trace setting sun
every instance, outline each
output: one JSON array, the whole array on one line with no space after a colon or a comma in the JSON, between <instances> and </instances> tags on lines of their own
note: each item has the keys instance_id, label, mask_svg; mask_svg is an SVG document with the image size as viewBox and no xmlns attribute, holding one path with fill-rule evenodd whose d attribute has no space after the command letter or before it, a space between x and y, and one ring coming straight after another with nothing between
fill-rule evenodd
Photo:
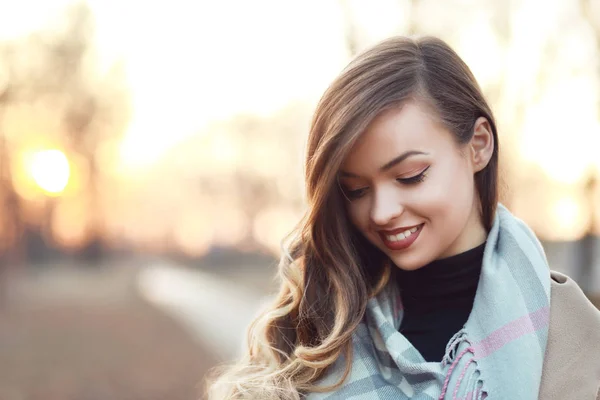
<instances>
[{"instance_id":1,"label":"setting sun","mask_svg":"<svg viewBox=\"0 0 600 400\"><path fill-rule=\"evenodd\" d=\"M60 194L65 188L68 182L70 175L70 169L69 162L64 153L59 150L53 149L39 151L33 154L30 161L29 170L32 177L37 185L46 193L52 195Z\"/></svg>"}]
</instances>

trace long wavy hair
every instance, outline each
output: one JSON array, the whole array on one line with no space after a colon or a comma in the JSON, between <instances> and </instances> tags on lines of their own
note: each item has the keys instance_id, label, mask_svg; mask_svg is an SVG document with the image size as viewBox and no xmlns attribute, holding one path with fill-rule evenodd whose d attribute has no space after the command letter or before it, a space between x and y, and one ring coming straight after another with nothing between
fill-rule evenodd
<instances>
[{"instance_id":1,"label":"long wavy hair","mask_svg":"<svg viewBox=\"0 0 600 400\"><path fill-rule=\"evenodd\" d=\"M352 355L351 337L364 315L368 299L378 293L388 283L392 270L390 261L358 232L348 218L344 196L337 184L336 175L343 161L357 140L374 118L383 111L408 101L424 102L454 135L458 144L465 144L472 138L475 121L483 116L489 121L494 138L495 147L490 162L475 178L484 226L490 230L497 203L498 159L498 138L493 115L471 71L455 52L442 40L431 37L417 38L393 37L378 44L361 54L348 65L324 93L316 109L309 134L305 168L305 180L308 206L306 214L289 237L279 264L280 291L270 308L253 321L248 331L248 352L236 365L214 370L208 386L209 400L233 399L294 400L309 392L323 392L339 387L350 371ZM343 353L346 360L346 373L337 384L327 387L318 386L318 381Z\"/></svg>"}]
</instances>

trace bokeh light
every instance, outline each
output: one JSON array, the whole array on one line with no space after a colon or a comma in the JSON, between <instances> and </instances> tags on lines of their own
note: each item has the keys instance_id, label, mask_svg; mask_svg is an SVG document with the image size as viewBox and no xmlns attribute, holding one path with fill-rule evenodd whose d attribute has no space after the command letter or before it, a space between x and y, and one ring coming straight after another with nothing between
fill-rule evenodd
<instances>
[{"instance_id":1,"label":"bokeh light","mask_svg":"<svg viewBox=\"0 0 600 400\"><path fill-rule=\"evenodd\" d=\"M496 116L501 152L502 197L511 210L531 227L544 244L552 268L570 273L591 292L600 290L600 0L435 1L431 0L211 0L199 1L23 0L0 2L0 268L0 306L25 306L19 311L2 313L2 336L6 343L0 375L0 399L48 398L66 400L86 398L134 399L162 397L177 400L199 397L178 389L195 387L217 351L231 347L262 295L268 294L281 243L306 211L304 175L307 138L315 106L328 85L356 54L390 35L434 35L446 40L469 65ZM139 349L138 355L128 359L125 353ZM187 375L187 384L175 381Z\"/></svg>"},{"instance_id":2,"label":"bokeh light","mask_svg":"<svg viewBox=\"0 0 600 400\"><path fill-rule=\"evenodd\" d=\"M62 151L55 149L48 149L35 152L30 156L29 165L29 170L36 184L46 193L53 196L59 195L65 188L69 182L70 172L70 167L68 159Z\"/></svg>"}]
</instances>

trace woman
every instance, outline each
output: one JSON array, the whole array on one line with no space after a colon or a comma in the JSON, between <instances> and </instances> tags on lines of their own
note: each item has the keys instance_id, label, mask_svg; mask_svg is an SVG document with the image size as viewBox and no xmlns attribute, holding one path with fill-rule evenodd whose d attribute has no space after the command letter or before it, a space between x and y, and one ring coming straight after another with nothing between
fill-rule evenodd
<instances>
[{"instance_id":1,"label":"woman","mask_svg":"<svg viewBox=\"0 0 600 400\"><path fill-rule=\"evenodd\" d=\"M600 315L570 278L550 271L542 247L529 228L498 203L498 138L494 117L468 67L444 42L435 38L410 39L399 37L384 41L357 57L329 87L317 107L309 136L306 172L308 211L280 265L281 290L273 307L252 323L249 336L249 353L237 365L226 370L210 387L210 398L217 399L566 399L596 399L600 382Z\"/></svg>"}]
</instances>

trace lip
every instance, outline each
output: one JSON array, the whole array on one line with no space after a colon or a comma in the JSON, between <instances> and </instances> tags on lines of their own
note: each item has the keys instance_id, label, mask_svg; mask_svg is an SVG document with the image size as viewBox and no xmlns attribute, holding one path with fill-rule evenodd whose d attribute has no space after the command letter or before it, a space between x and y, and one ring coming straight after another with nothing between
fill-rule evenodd
<instances>
[{"instance_id":1,"label":"lip","mask_svg":"<svg viewBox=\"0 0 600 400\"><path fill-rule=\"evenodd\" d=\"M415 225L403 227L392 230L381 230L378 232L388 235L394 235L411 229L415 227L419 227L424 224L421 224L423 223Z\"/></svg>"},{"instance_id":2,"label":"lip","mask_svg":"<svg viewBox=\"0 0 600 400\"><path fill-rule=\"evenodd\" d=\"M379 231L379 235L386 247L391 250L402 250L406 249L412 245L416 240L420 234L424 225L425 224L419 224L411 227L405 228L401 228L391 231ZM398 241L391 242L387 240L386 235L391 235L399 233L409 229L413 228L418 226L418 230L406 238Z\"/></svg>"}]
</instances>

